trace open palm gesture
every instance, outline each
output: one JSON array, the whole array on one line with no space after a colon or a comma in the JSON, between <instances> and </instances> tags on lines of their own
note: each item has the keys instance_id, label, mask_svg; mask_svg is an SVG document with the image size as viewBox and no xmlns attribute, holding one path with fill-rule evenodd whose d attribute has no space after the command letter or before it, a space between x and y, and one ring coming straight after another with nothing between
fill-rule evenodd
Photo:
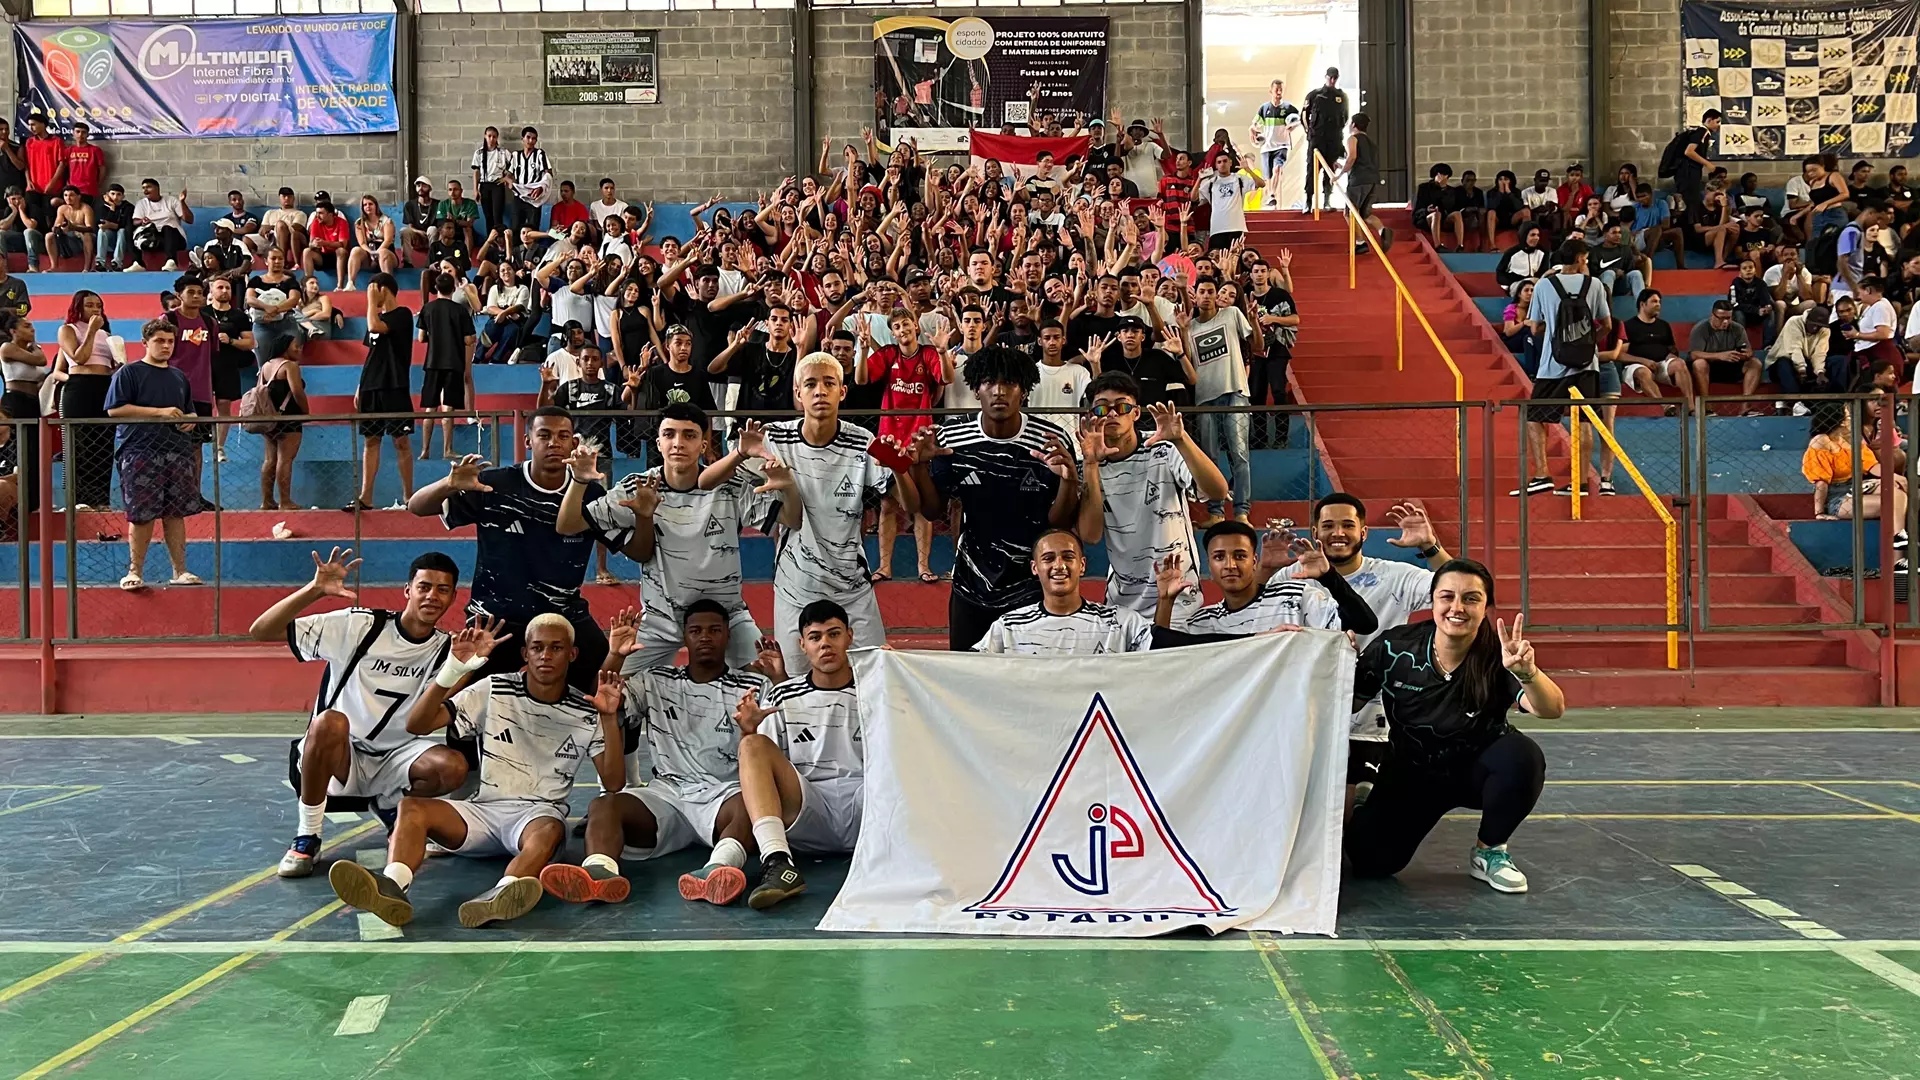
<instances>
[{"instance_id":1,"label":"open palm gesture","mask_svg":"<svg viewBox=\"0 0 1920 1080\"><path fill-rule=\"evenodd\" d=\"M756 659L745 666L747 670L756 671L775 683L784 682L787 677L784 655L776 638L763 634L756 643Z\"/></svg>"},{"instance_id":2,"label":"open palm gesture","mask_svg":"<svg viewBox=\"0 0 1920 1080\"><path fill-rule=\"evenodd\" d=\"M1331 571L1331 564L1322 546L1316 541L1302 537L1295 537L1289 544L1290 553L1294 556L1294 578L1316 579Z\"/></svg>"},{"instance_id":3,"label":"open palm gesture","mask_svg":"<svg viewBox=\"0 0 1920 1080\"><path fill-rule=\"evenodd\" d=\"M454 634L451 646L451 654L453 658L464 663L477 659L488 659L496 647L509 639L513 635L502 633L504 621L497 617L486 624L466 627Z\"/></svg>"},{"instance_id":4,"label":"open palm gesture","mask_svg":"<svg viewBox=\"0 0 1920 1080\"><path fill-rule=\"evenodd\" d=\"M578 444L567 458L567 465L572 478L581 483L597 482L604 478L598 467L598 453L596 448L586 444Z\"/></svg>"},{"instance_id":5,"label":"open palm gesture","mask_svg":"<svg viewBox=\"0 0 1920 1080\"><path fill-rule=\"evenodd\" d=\"M492 467L492 463L483 459L479 454L468 454L463 457L450 468L449 481L455 491L491 492L493 488L481 482L480 475L482 471Z\"/></svg>"},{"instance_id":6,"label":"open palm gesture","mask_svg":"<svg viewBox=\"0 0 1920 1080\"><path fill-rule=\"evenodd\" d=\"M1533 645L1523 636L1524 614L1517 614L1510 631L1503 620L1496 620L1496 627L1501 645L1503 666L1517 678L1524 680L1532 678L1538 671Z\"/></svg>"},{"instance_id":7,"label":"open palm gesture","mask_svg":"<svg viewBox=\"0 0 1920 1080\"><path fill-rule=\"evenodd\" d=\"M639 650L638 633L642 613L638 609L630 607L617 613L609 623L608 632L609 654L623 659Z\"/></svg>"},{"instance_id":8,"label":"open palm gesture","mask_svg":"<svg viewBox=\"0 0 1920 1080\"><path fill-rule=\"evenodd\" d=\"M1076 474L1075 463L1067 443L1057 435L1049 434L1046 439L1044 450L1032 450L1032 455L1046 464L1050 471L1063 480L1073 478Z\"/></svg>"},{"instance_id":9,"label":"open palm gesture","mask_svg":"<svg viewBox=\"0 0 1920 1080\"><path fill-rule=\"evenodd\" d=\"M1177 445L1185 435L1185 430L1175 405L1170 402L1148 404L1147 411L1155 426L1155 430L1146 442L1149 446L1161 443L1169 443Z\"/></svg>"},{"instance_id":10,"label":"open palm gesture","mask_svg":"<svg viewBox=\"0 0 1920 1080\"><path fill-rule=\"evenodd\" d=\"M734 720L744 734L755 734L762 722L768 717L779 711L779 709L762 707L758 699L758 690L753 690L743 695L735 710Z\"/></svg>"},{"instance_id":11,"label":"open palm gesture","mask_svg":"<svg viewBox=\"0 0 1920 1080\"><path fill-rule=\"evenodd\" d=\"M735 433L737 447L746 456L766 457L765 432L764 424L752 419L744 419Z\"/></svg>"},{"instance_id":12,"label":"open palm gesture","mask_svg":"<svg viewBox=\"0 0 1920 1080\"><path fill-rule=\"evenodd\" d=\"M1389 518L1400 530L1400 535L1387 541L1392 546L1422 550L1434 545L1435 539L1431 522L1422 504L1416 499L1392 506L1388 514Z\"/></svg>"},{"instance_id":13,"label":"open palm gesture","mask_svg":"<svg viewBox=\"0 0 1920 1080\"><path fill-rule=\"evenodd\" d=\"M1154 565L1157 593L1160 597L1177 596L1187 588L1185 560L1181 552L1175 551L1169 553L1165 558L1157 560Z\"/></svg>"},{"instance_id":14,"label":"open palm gesture","mask_svg":"<svg viewBox=\"0 0 1920 1080\"><path fill-rule=\"evenodd\" d=\"M658 481L651 477L639 477L630 484L626 498L619 504L631 510L638 519L652 519L662 499Z\"/></svg>"},{"instance_id":15,"label":"open palm gesture","mask_svg":"<svg viewBox=\"0 0 1920 1080\"><path fill-rule=\"evenodd\" d=\"M617 716L621 706L624 689L624 681L618 671L602 669L598 674L598 684L593 700L598 712L604 716Z\"/></svg>"},{"instance_id":16,"label":"open palm gesture","mask_svg":"<svg viewBox=\"0 0 1920 1080\"><path fill-rule=\"evenodd\" d=\"M334 547L326 562L321 560L317 551L312 553L315 569L312 585L319 590L322 596L338 597L353 603L357 598L357 593L346 585L346 579L363 563L360 558L351 558L353 549Z\"/></svg>"}]
</instances>

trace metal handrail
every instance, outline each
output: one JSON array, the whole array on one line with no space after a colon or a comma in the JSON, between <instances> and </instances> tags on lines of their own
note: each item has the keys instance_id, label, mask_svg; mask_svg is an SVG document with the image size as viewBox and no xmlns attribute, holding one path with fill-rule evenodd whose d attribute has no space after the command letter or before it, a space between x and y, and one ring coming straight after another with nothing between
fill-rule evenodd
<instances>
[{"instance_id":1,"label":"metal handrail","mask_svg":"<svg viewBox=\"0 0 1920 1080\"><path fill-rule=\"evenodd\" d=\"M1573 419L1573 439L1572 488L1576 506L1585 481L1584 471L1585 463L1579 452L1579 415L1583 413L1637 486L1664 526L1667 640L1667 666L1671 671L1679 668L1679 632L1671 627L1678 625L1680 604L1678 542L1678 527L1675 520L1658 498L1632 459L1589 405L1581 403L1588 399L1576 388L1568 387L1569 396L1575 400L1577 412Z\"/></svg>"}]
</instances>

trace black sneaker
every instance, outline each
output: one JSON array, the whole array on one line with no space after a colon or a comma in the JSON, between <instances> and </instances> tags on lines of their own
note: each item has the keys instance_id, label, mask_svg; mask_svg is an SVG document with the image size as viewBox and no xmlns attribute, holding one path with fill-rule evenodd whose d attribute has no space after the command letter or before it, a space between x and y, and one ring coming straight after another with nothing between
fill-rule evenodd
<instances>
[{"instance_id":1,"label":"black sneaker","mask_svg":"<svg viewBox=\"0 0 1920 1080\"><path fill-rule=\"evenodd\" d=\"M764 910L805 891L807 884L789 859L776 856L763 864L763 877L751 892L748 901L750 907L756 910Z\"/></svg>"},{"instance_id":2,"label":"black sneaker","mask_svg":"<svg viewBox=\"0 0 1920 1080\"><path fill-rule=\"evenodd\" d=\"M1907 532L1903 530L1895 533L1892 542L1892 548L1896 551L1903 551L1907 549L1909 545L1909 538Z\"/></svg>"},{"instance_id":3,"label":"black sneaker","mask_svg":"<svg viewBox=\"0 0 1920 1080\"><path fill-rule=\"evenodd\" d=\"M1382 253L1390 251L1393 244L1394 237L1394 233L1392 229L1388 227L1384 227L1379 231Z\"/></svg>"},{"instance_id":4,"label":"black sneaker","mask_svg":"<svg viewBox=\"0 0 1920 1080\"><path fill-rule=\"evenodd\" d=\"M333 862L329 872L329 882L338 898L348 906L369 912L393 926L405 926L413 919L413 910L405 889L382 873L373 872L350 859Z\"/></svg>"},{"instance_id":5,"label":"black sneaker","mask_svg":"<svg viewBox=\"0 0 1920 1080\"><path fill-rule=\"evenodd\" d=\"M1355 254L1364 254L1368 253L1370 249L1368 244L1363 241L1356 243L1354 250Z\"/></svg>"},{"instance_id":6,"label":"black sneaker","mask_svg":"<svg viewBox=\"0 0 1920 1080\"><path fill-rule=\"evenodd\" d=\"M526 914L536 906L544 890L539 879L534 877L521 877L493 887L475 898L460 905L457 918L463 927L477 928L493 922L514 919Z\"/></svg>"},{"instance_id":7,"label":"black sneaker","mask_svg":"<svg viewBox=\"0 0 1920 1080\"><path fill-rule=\"evenodd\" d=\"M306 834L296 837L278 865L277 872L280 878L302 878L310 876L313 871L315 859L322 846L321 836Z\"/></svg>"},{"instance_id":8,"label":"black sneaker","mask_svg":"<svg viewBox=\"0 0 1920 1080\"><path fill-rule=\"evenodd\" d=\"M1598 494L1602 496L1616 496L1618 493L1613 482L1609 479L1604 479L1599 483Z\"/></svg>"},{"instance_id":9,"label":"black sneaker","mask_svg":"<svg viewBox=\"0 0 1920 1080\"><path fill-rule=\"evenodd\" d=\"M1510 496L1517 497L1523 494L1532 495L1549 493L1555 490L1554 483L1550 477L1537 477L1529 480L1524 489L1514 489L1509 492Z\"/></svg>"}]
</instances>

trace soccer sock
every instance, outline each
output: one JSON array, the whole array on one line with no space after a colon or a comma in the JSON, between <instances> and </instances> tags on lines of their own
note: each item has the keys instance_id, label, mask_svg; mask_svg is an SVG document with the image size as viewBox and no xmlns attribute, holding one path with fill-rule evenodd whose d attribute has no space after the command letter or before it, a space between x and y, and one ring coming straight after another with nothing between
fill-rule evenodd
<instances>
[{"instance_id":1,"label":"soccer sock","mask_svg":"<svg viewBox=\"0 0 1920 1080\"><path fill-rule=\"evenodd\" d=\"M743 867L746 860L746 852L744 846L735 839L728 837L721 840L712 850L706 867L727 866L737 868Z\"/></svg>"},{"instance_id":2,"label":"soccer sock","mask_svg":"<svg viewBox=\"0 0 1920 1080\"><path fill-rule=\"evenodd\" d=\"M757 843L763 864L772 858L778 856L791 863L791 853L783 821L777 816L767 816L753 820L752 831Z\"/></svg>"},{"instance_id":3,"label":"soccer sock","mask_svg":"<svg viewBox=\"0 0 1920 1080\"><path fill-rule=\"evenodd\" d=\"M299 822L297 835L308 835L317 836L321 835L327 805L324 800L321 804L310 806L304 803L299 803Z\"/></svg>"},{"instance_id":4,"label":"soccer sock","mask_svg":"<svg viewBox=\"0 0 1920 1080\"><path fill-rule=\"evenodd\" d=\"M385 876L400 886L403 890L409 887L415 874L411 868L400 862L391 862L382 870Z\"/></svg>"},{"instance_id":5,"label":"soccer sock","mask_svg":"<svg viewBox=\"0 0 1920 1080\"><path fill-rule=\"evenodd\" d=\"M619 872L619 866L617 862L612 856L601 854L589 854L582 861L582 867L599 866L617 876Z\"/></svg>"}]
</instances>

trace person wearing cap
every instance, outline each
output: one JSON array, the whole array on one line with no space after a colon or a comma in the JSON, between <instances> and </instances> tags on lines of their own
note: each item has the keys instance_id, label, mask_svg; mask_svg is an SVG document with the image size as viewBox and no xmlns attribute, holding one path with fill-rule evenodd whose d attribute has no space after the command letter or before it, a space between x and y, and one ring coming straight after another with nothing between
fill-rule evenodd
<instances>
[{"instance_id":1,"label":"person wearing cap","mask_svg":"<svg viewBox=\"0 0 1920 1080\"><path fill-rule=\"evenodd\" d=\"M1323 206L1332 189L1331 172L1338 164L1344 152L1344 138L1348 124L1350 111L1348 96L1338 86L1339 72L1337 67L1328 67L1325 73L1324 84L1305 95L1303 116L1311 147L1323 160L1327 172L1320 173L1317 182L1312 175L1320 170L1314 163L1309 162L1306 187L1308 210L1313 208L1314 192L1319 189Z\"/></svg>"},{"instance_id":2,"label":"person wearing cap","mask_svg":"<svg viewBox=\"0 0 1920 1080\"><path fill-rule=\"evenodd\" d=\"M1124 175L1142 193L1158 191L1163 170L1162 161L1172 152L1160 130L1157 117L1151 130L1146 121L1138 119L1132 121L1118 142L1116 150L1123 164Z\"/></svg>"},{"instance_id":3,"label":"person wearing cap","mask_svg":"<svg viewBox=\"0 0 1920 1080\"><path fill-rule=\"evenodd\" d=\"M294 188L283 186L277 192L278 205L265 213L261 220L261 231L269 247L278 249L284 254L289 267L305 266L305 249L308 239L308 215L297 206Z\"/></svg>"},{"instance_id":4,"label":"person wearing cap","mask_svg":"<svg viewBox=\"0 0 1920 1080\"><path fill-rule=\"evenodd\" d=\"M1785 319L1768 355L1773 380L1789 398L1805 393L1828 392L1846 392L1848 387L1835 385L1828 375L1827 357L1832 336L1829 331L1830 310L1825 304L1811 304L1805 311ZM1805 416L1809 410L1805 402L1795 401L1792 406L1792 415ZM1911 317L1908 324L1909 341L1920 327Z\"/></svg>"},{"instance_id":5,"label":"person wearing cap","mask_svg":"<svg viewBox=\"0 0 1920 1080\"><path fill-rule=\"evenodd\" d=\"M1742 395L1751 396L1757 391L1762 373L1762 361L1754 354L1745 329L1735 321L1733 304L1724 298L1713 302L1709 320L1694 323L1690 335L1688 357L1695 381L1704 394L1713 381L1727 382L1740 381ZM1742 411L1742 415L1761 415L1763 410L1750 402Z\"/></svg>"},{"instance_id":6,"label":"person wearing cap","mask_svg":"<svg viewBox=\"0 0 1920 1080\"><path fill-rule=\"evenodd\" d=\"M1120 113L1115 112L1111 126L1098 116L1087 118L1082 113L1082 123L1073 135L1087 134L1089 143L1084 170L1086 174L1099 178L1103 183L1107 175L1107 165L1120 163L1121 159L1113 136L1117 133Z\"/></svg>"},{"instance_id":7,"label":"person wearing cap","mask_svg":"<svg viewBox=\"0 0 1920 1080\"><path fill-rule=\"evenodd\" d=\"M1559 236L1563 226L1563 208L1560 204L1558 190L1552 186L1552 176L1549 170L1542 168L1535 172L1532 185L1520 191L1521 200L1530 220L1544 231L1546 242L1550 244Z\"/></svg>"},{"instance_id":8,"label":"person wearing cap","mask_svg":"<svg viewBox=\"0 0 1920 1080\"><path fill-rule=\"evenodd\" d=\"M216 227L222 222L226 223L236 240L246 246L249 256L260 255L266 248L266 239L262 232L262 221L248 210L243 192L231 190L226 194L228 211L214 222Z\"/></svg>"},{"instance_id":9,"label":"person wearing cap","mask_svg":"<svg viewBox=\"0 0 1920 1080\"><path fill-rule=\"evenodd\" d=\"M253 263L253 255L244 243L235 236L230 222L223 218L214 223L214 237L196 253L200 265L206 272L210 281L214 279L225 279L242 288Z\"/></svg>"},{"instance_id":10,"label":"person wearing cap","mask_svg":"<svg viewBox=\"0 0 1920 1080\"><path fill-rule=\"evenodd\" d=\"M413 197L402 205L400 239L400 256L402 265L411 266L411 252L425 250L435 234L436 211L439 204L435 198L432 182L424 175L419 175L413 181Z\"/></svg>"}]
</instances>

